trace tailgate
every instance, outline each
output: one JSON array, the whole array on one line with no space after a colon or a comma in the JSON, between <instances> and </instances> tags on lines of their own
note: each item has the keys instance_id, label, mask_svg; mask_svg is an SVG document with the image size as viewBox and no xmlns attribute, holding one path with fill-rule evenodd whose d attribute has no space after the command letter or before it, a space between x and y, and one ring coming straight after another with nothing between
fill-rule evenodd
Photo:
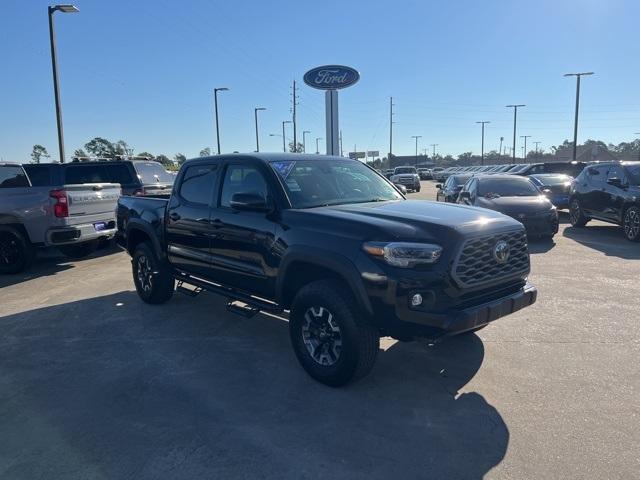
<instances>
[{"instance_id":1,"label":"tailgate","mask_svg":"<svg viewBox=\"0 0 640 480\"><path fill-rule=\"evenodd\" d=\"M64 185L64 189L67 193L69 208L69 217L89 216L108 213L113 214L116 209L117 203L121 190L119 184L96 183L92 184Z\"/></svg>"}]
</instances>

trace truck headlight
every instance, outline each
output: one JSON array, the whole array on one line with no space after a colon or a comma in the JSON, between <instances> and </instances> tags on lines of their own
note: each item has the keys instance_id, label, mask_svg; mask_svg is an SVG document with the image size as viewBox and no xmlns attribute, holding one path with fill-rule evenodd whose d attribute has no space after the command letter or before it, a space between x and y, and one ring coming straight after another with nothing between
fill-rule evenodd
<instances>
[{"instance_id":1,"label":"truck headlight","mask_svg":"<svg viewBox=\"0 0 640 480\"><path fill-rule=\"evenodd\" d=\"M363 246L364 251L373 256L382 259L388 264L397 267L410 268L417 265L424 264L433 264L437 262L441 255L443 250L441 246L434 244L402 242L392 242L388 243L378 242L366 242Z\"/></svg>"}]
</instances>

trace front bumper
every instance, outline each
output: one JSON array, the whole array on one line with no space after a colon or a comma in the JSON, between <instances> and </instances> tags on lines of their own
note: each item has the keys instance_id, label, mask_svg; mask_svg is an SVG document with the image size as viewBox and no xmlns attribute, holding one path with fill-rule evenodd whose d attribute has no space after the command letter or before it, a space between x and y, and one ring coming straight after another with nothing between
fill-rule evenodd
<instances>
[{"instance_id":1,"label":"front bumper","mask_svg":"<svg viewBox=\"0 0 640 480\"><path fill-rule=\"evenodd\" d=\"M48 230L46 234L46 244L50 246L76 244L82 243L103 238L110 238L114 237L117 231L116 225L114 220L63 227L55 227Z\"/></svg>"}]
</instances>

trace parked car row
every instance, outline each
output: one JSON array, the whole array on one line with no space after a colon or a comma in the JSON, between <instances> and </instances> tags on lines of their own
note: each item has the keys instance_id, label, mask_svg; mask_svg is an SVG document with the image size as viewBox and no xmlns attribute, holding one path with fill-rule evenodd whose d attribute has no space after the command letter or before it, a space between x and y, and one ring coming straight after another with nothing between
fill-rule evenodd
<instances>
[{"instance_id":1,"label":"parked car row","mask_svg":"<svg viewBox=\"0 0 640 480\"><path fill-rule=\"evenodd\" d=\"M548 163L494 165L455 167L450 167L435 171L436 169L431 170L431 174L432 178L438 181L445 181L450 175L457 174L498 174L502 173L520 175L526 176L536 174L563 174L575 177L580 174L586 164L585 162L547 162Z\"/></svg>"}]
</instances>

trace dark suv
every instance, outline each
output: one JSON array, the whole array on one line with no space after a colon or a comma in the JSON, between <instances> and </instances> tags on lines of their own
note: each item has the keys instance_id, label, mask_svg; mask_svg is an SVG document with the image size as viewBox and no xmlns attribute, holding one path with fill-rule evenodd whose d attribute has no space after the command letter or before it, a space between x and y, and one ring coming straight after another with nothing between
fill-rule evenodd
<instances>
[{"instance_id":1,"label":"dark suv","mask_svg":"<svg viewBox=\"0 0 640 480\"><path fill-rule=\"evenodd\" d=\"M125 160L123 161L101 161L73 162L65 164L27 164L23 166L34 186L49 186L59 184L112 183L121 184L122 195L133 195L140 196L170 193L175 176L169 172L158 162L147 160Z\"/></svg>"},{"instance_id":2,"label":"dark suv","mask_svg":"<svg viewBox=\"0 0 640 480\"><path fill-rule=\"evenodd\" d=\"M584 227L591 218L621 225L627 240L640 242L640 162L608 162L589 165L574 181L571 188L569 201L570 207L570 222L575 227Z\"/></svg>"}]
</instances>

